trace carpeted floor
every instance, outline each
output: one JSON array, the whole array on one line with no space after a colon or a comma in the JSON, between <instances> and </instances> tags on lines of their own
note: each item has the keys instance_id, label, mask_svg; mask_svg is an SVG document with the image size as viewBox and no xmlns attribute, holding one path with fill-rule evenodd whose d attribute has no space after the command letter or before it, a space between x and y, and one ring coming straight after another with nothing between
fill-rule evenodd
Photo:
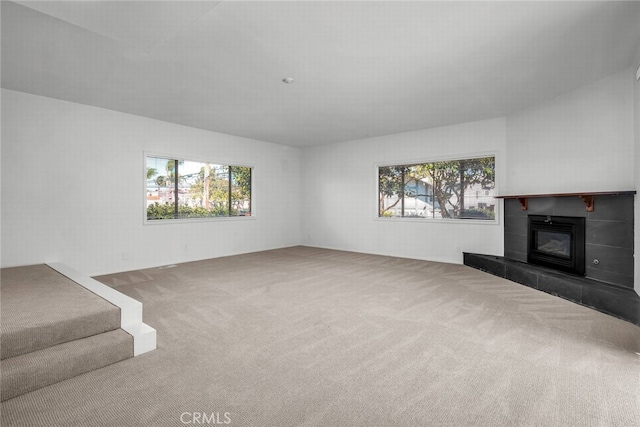
<instances>
[{"instance_id":1,"label":"carpeted floor","mask_svg":"<svg viewBox=\"0 0 640 427\"><path fill-rule=\"evenodd\" d=\"M633 426L640 417L640 327L523 286L462 266L301 247L291 248L182 264L173 268L153 269L103 276L99 280L144 303L145 322L158 330L158 350L4 402L2 409L2 426L173 426L222 423L233 426Z\"/></svg>"},{"instance_id":2,"label":"carpeted floor","mask_svg":"<svg viewBox=\"0 0 640 427\"><path fill-rule=\"evenodd\" d=\"M83 288L51 268L44 264L24 267L2 268L1 298L2 308L0 319L2 323L0 331L1 358L4 359L45 348L50 346L120 328L120 312L118 308L89 291ZM77 319L82 319L82 323L78 323Z\"/></svg>"}]
</instances>

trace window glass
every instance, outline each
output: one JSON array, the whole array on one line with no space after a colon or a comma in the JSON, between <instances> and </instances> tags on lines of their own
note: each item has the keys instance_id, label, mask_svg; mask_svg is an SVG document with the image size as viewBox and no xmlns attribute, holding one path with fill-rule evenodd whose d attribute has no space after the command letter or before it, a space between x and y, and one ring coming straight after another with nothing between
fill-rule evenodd
<instances>
[{"instance_id":1,"label":"window glass","mask_svg":"<svg viewBox=\"0 0 640 427\"><path fill-rule=\"evenodd\" d=\"M231 176L231 206L230 215L235 216L251 216L251 168L238 166L230 166Z\"/></svg>"},{"instance_id":2,"label":"window glass","mask_svg":"<svg viewBox=\"0 0 640 427\"><path fill-rule=\"evenodd\" d=\"M379 202L378 217L399 217L422 218L495 220L495 200L494 196L495 178L495 157L484 157L467 159L401 165L383 166L378 168Z\"/></svg>"},{"instance_id":3,"label":"window glass","mask_svg":"<svg viewBox=\"0 0 640 427\"><path fill-rule=\"evenodd\" d=\"M154 220L243 216L251 216L251 187L252 171L250 167L227 165L148 156L146 160L146 184L147 220Z\"/></svg>"}]
</instances>

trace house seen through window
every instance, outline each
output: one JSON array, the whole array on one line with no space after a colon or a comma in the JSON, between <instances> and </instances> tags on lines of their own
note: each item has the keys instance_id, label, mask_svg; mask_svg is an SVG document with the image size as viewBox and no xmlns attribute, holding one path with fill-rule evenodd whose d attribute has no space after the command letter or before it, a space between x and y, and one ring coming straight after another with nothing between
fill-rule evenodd
<instances>
[{"instance_id":1,"label":"house seen through window","mask_svg":"<svg viewBox=\"0 0 640 427\"><path fill-rule=\"evenodd\" d=\"M398 165L382 166L378 168L378 217L398 217L456 219L491 220L495 219L495 208L496 202L494 198L495 176L495 157L476 158Z\"/></svg>"},{"instance_id":2,"label":"house seen through window","mask_svg":"<svg viewBox=\"0 0 640 427\"><path fill-rule=\"evenodd\" d=\"M252 167L225 165L168 158L146 156L146 217L148 221L197 218L251 216L251 195Z\"/></svg>"}]
</instances>

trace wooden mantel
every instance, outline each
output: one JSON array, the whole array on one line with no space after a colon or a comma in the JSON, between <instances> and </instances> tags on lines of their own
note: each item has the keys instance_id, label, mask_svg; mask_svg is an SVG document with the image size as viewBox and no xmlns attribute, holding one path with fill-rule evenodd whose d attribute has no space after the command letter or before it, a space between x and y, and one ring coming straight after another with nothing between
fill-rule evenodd
<instances>
[{"instance_id":1,"label":"wooden mantel","mask_svg":"<svg viewBox=\"0 0 640 427\"><path fill-rule=\"evenodd\" d=\"M544 194L515 195L495 196L498 199L517 199L521 205L522 209L526 211L528 208L528 199L531 198L554 197L579 197L585 203L587 212L594 212L594 197L597 196L624 195L632 195L636 194L636 191L610 191L608 192L588 192L566 193Z\"/></svg>"}]
</instances>

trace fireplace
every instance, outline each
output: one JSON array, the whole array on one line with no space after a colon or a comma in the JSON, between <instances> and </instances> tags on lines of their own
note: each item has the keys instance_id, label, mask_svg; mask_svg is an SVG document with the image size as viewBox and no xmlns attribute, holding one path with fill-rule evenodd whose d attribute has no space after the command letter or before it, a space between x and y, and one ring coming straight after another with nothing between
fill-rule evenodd
<instances>
[{"instance_id":1,"label":"fireplace","mask_svg":"<svg viewBox=\"0 0 640 427\"><path fill-rule=\"evenodd\" d=\"M527 262L582 276L585 274L585 217L572 217L528 215L528 245Z\"/></svg>"},{"instance_id":2,"label":"fireplace","mask_svg":"<svg viewBox=\"0 0 640 427\"><path fill-rule=\"evenodd\" d=\"M464 264L512 281L612 315L640 326L640 296L634 291L634 205L637 196L635 190L604 193L575 193L504 196L504 256L464 253ZM534 230L528 229L532 218ZM539 215L529 219L528 214ZM636 244L636 258L639 251Z\"/></svg>"}]
</instances>

